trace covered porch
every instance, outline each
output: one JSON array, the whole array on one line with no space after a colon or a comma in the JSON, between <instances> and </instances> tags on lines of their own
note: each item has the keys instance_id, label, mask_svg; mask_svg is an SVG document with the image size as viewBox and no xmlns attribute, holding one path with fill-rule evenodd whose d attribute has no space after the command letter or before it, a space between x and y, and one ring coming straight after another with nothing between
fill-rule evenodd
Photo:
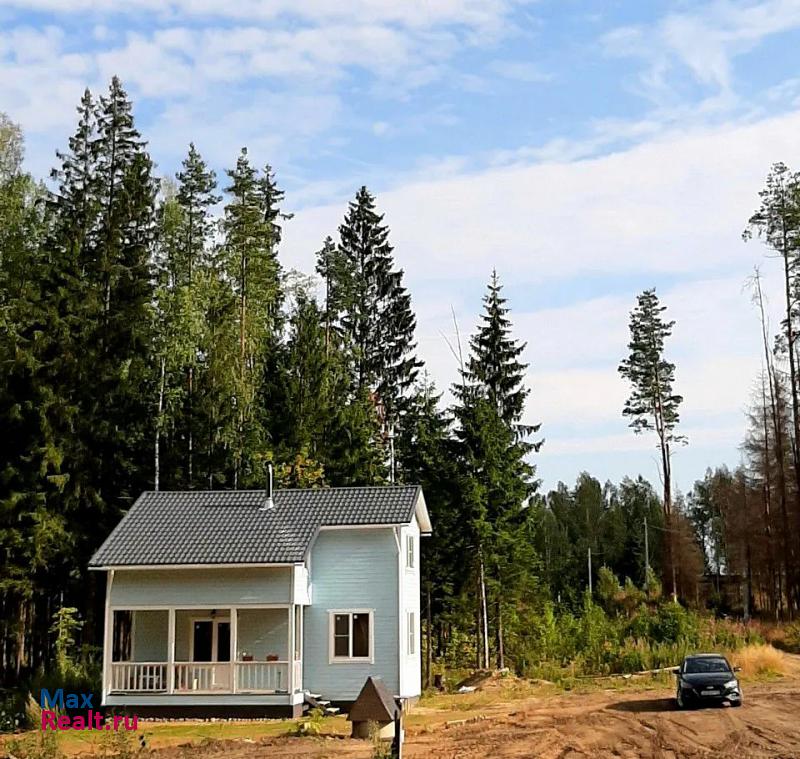
<instances>
[{"instance_id":1,"label":"covered porch","mask_svg":"<svg viewBox=\"0 0 800 759\"><path fill-rule=\"evenodd\" d=\"M205 608L181 606L159 607L109 607L106 627L103 684L104 704L121 696L155 697L196 697L240 695L244 698L255 695L292 696L303 691L302 641L303 637L303 606L295 604Z\"/></svg>"}]
</instances>

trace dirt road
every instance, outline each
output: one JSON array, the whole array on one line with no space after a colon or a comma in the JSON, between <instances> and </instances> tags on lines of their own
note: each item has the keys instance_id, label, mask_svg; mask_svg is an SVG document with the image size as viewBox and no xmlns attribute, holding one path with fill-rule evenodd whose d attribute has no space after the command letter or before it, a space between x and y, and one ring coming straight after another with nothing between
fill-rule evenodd
<instances>
[{"instance_id":1,"label":"dirt road","mask_svg":"<svg viewBox=\"0 0 800 759\"><path fill-rule=\"evenodd\" d=\"M619 757L665 759L675 757L800 757L800 682L753 686L745 689L745 704L737 709L726 707L679 712L666 691L621 694L606 692L519 703L510 713L409 737L406 755L411 759L468 759L480 757L535 757L543 759L563 759Z\"/></svg>"},{"instance_id":2,"label":"dirt road","mask_svg":"<svg viewBox=\"0 0 800 759\"><path fill-rule=\"evenodd\" d=\"M800 677L790 677L768 684L756 684L745 687L745 704L740 708L721 707L683 712L676 709L667 687L645 691L606 691L500 702L464 712L419 707L409 725L404 755L408 759L467 759L535 757L539 759L620 758L670 759L674 757L706 758L800 757ZM322 759L345 757L366 759L372 755L366 743L337 737L317 738L268 738L249 743L238 741L212 742L191 747L177 747L153 752L160 759L260 759L267 757Z\"/></svg>"}]
</instances>

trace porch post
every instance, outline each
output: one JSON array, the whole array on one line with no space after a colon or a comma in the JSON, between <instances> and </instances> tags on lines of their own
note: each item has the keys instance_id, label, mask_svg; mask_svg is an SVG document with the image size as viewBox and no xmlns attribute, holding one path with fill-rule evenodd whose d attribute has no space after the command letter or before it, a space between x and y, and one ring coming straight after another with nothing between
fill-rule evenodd
<instances>
[{"instance_id":1,"label":"porch post","mask_svg":"<svg viewBox=\"0 0 800 759\"><path fill-rule=\"evenodd\" d=\"M231 676L230 680L231 684L231 692L235 694L237 691L237 669L238 633L238 609L234 607L230 609L230 660Z\"/></svg>"},{"instance_id":2,"label":"porch post","mask_svg":"<svg viewBox=\"0 0 800 759\"><path fill-rule=\"evenodd\" d=\"M287 687L289 694L294 694L294 656L295 642L294 607L293 603L288 606L287 612L288 614L288 629L287 674L288 683Z\"/></svg>"},{"instance_id":3,"label":"porch post","mask_svg":"<svg viewBox=\"0 0 800 759\"><path fill-rule=\"evenodd\" d=\"M105 612L104 619L103 654L102 674L101 703L105 704L110 688L110 677L113 652L112 642L113 638L113 614L110 603L112 586L114 578L114 570L110 569L107 573L106 580Z\"/></svg>"},{"instance_id":4,"label":"porch post","mask_svg":"<svg viewBox=\"0 0 800 759\"><path fill-rule=\"evenodd\" d=\"M170 607L168 611L168 652L167 675L167 693L174 693L175 669L174 663L175 647L175 629L176 615L175 608Z\"/></svg>"}]
</instances>

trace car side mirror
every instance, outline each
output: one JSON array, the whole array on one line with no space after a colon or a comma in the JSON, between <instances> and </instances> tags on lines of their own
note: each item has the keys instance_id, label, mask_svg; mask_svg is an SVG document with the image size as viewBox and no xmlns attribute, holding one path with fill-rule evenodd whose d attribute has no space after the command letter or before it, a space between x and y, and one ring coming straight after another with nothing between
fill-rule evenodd
<instances>
[{"instance_id":1,"label":"car side mirror","mask_svg":"<svg viewBox=\"0 0 800 759\"><path fill-rule=\"evenodd\" d=\"M681 668L679 667L673 667L672 670L673 674L678 675L682 674L681 673Z\"/></svg>"},{"instance_id":2,"label":"car side mirror","mask_svg":"<svg viewBox=\"0 0 800 759\"><path fill-rule=\"evenodd\" d=\"M733 669L734 672L740 672L741 670L741 666L735 666Z\"/></svg>"}]
</instances>

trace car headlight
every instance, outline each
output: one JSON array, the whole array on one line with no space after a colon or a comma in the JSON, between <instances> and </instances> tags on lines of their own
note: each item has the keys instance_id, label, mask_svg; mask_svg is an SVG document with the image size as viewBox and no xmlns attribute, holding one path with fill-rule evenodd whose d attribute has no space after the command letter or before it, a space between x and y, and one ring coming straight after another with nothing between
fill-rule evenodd
<instances>
[{"instance_id":1,"label":"car headlight","mask_svg":"<svg viewBox=\"0 0 800 759\"><path fill-rule=\"evenodd\" d=\"M725 689L731 689L738 688L738 682L736 679L732 679L724 684Z\"/></svg>"}]
</instances>

